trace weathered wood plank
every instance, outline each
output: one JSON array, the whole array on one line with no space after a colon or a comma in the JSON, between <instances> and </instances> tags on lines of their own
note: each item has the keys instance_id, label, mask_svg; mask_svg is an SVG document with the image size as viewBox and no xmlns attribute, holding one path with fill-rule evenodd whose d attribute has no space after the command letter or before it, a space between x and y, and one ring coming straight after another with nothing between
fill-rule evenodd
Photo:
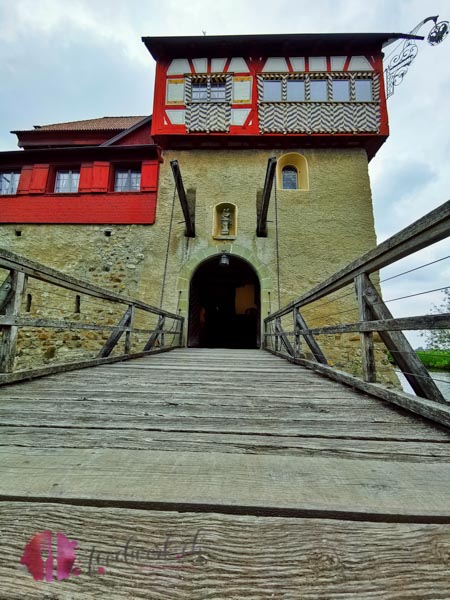
<instances>
[{"instance_id":1,"label":"weathered wood plank","mask_svg":"<svg viewBox=\"0 0 450 600\"><path fill-rule=\"evenodd\" d=\"M363 379L367 382L376 382L376 373L373 336L372 332L361 332L360 337L362 365ZM355 279L355 285L359 314L359 318L364 322L369 321L371 317L371 312L364 299L364 295L367 290L367 280L365 275L358 275Z\"/></svg>"},{"instance_id":2,"label":"weathered wood plank","mask_svg":"<svg viewBox=\"0 0 450 600\"><path fill-rule=\"evenodd\" d=\"M404 518L415 520L450 519L450 463L413 463L335 458L238 454L119 450L115 449L60 449L56 454L53 449L1 447L0 452L0 499L25 499L112 503L122 505L185 509L238 511L286 514L290 512L298 516L357 518L371 519L378 518L397 520Z\"/></svg>"},{"instance_id":3,"label":"weathered wood plank","mask_svg":"<svg viewBox=\"0 0 450 600\"><path fill-rule=\"evenodd\" d=\"M4 326L0 342L0 373L9 373L13 370L15 359L18 331L17 326ZM10 315L15 316L19 314L21 308L22 300L25 289L25 276L22 272L13 271L11 279L11 290L8 294L8 300L3 306L6 316Z\"/></svg>"},{"instance_id":4,"label":"weathered wood plank","mask_svg":"<svg viewBox=\"0 0 450 600\"><path fill-rule=\"evenodd\" d=\"M256 233L258 237L267 237L267 217L271 193L274 179L277 160L276 157L270 157L267 164L264 187L260 196L257 197L257 229Z\"/></svg>"},{"instance_id":5,"label":"weathered wood plank","mask_svg":"<svg viewBox=\"0 0 450 600\"><path fill-rule=\"evenodd\" d=\"M172 160L170 163L177 191L185 222L185 237L195 237L195 195L187 198L179 165L178 160Z\"/></svg>"},{"instance_id":6,"label":"weathered wood plank","mask_svg":"<svg viewBox=\"0 0 450 600\"><path fill-rule=\"evenodd\" d=\"M110 356L110 355L122 336L125 329L131 327L131 323L132 311L133 307L131 304L126 310L120 321L116 327L112 330L110 335L101 349L98 355L98 358L102 358Z\"/></svg>"},{"instance_id":7,"label":"weathered wood plank","mask_svg":"<svg viewBox=\"0 0 450 600\"><path fill-rule=\"evenodd\" d=\"M293 456L323 456L364 459L391 460L413 462L450 462L450 437L441 436L440 441L434 441L432 435L413 441L401 441L360 439L356 438L346 439L319 437L263 435L241 435L221 433L217 434L196 432L192 433L171 431L166 432L146 430L126 429L121 430L48 427L17 427L3 426L1 430L0 446L36 447L43 448L115 448L137 450L160 450L169 451L237 453L246 454L283 454Z\"/></svg>"},{"instance_id":8,"label":"weathered wood plank","mask_svg":"<svg viewBox=\"0 0 450 600\"><path fill-rule=\"evenodd\" d=\"M306 322L298 308L295 309L295 320L301 334L304 338L316 361L322 364L328 364L327 360L320 347L317 342L312 333L308 333L308 327Z\"/></svg>"},{"instance_id":9,"label":"weathered wood plank","mask_svg":"<svg viewBox=\"0 0 450 600\"><path fill-rule=\"evenodd\" d=\"M2 560L0 564L1 597L10 600L32 600L51 596L63 600L84 600L90 598L153 600L196 600L205 598L235 600L281 599L286 600L367 600L448 600L450 589L448 566L450 547L450 526L446 524L377 523L319 519L263 517L206 513L202 514L104 508L9 502L3 505L0 518ZM25 546L38 531L63 532L69 539L78 541L75 566L81 570L81 574L61 581L45 582L34 580L20 561ZM104 567L104 575L99 575L98 568Z\"/></svg>"}]
</instances>

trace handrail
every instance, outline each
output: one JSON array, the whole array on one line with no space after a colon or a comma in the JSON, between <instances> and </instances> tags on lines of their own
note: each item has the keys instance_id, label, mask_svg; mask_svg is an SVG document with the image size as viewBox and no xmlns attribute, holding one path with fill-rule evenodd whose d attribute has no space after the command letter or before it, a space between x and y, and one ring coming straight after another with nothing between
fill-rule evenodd
<instances>
[{"instance_id":1,"label":"handrail","mask_svg":"<svg viewBox=\"0 0 450 600\"><path fill-rule=\"evenodd\" d=\"M264 348L295 363L308 367L365 391L371 390L374 395L393 402L446 425L450 425L450 405L446 401L427 370L419 360L402 330L439 329L450 329L450 313L394 318L369 276L382 268L450 236L450 201L448 201L349 264L318 285L273 313L264 319ZM321 345L316 340L315 335L347 334L352 332L360 335L362 379L337 370L330 365ZM308 326L301 309L353 283L355 287L355 294L351 300L352 293L340 296L347 299L346 304L353 303L352 309L343 312L359 313L359 321L321 326ZM375 331L419 398L389 389L376 383L377 377L373 335ZM282 328L281 319L292 313L293 331ZM307 360L301 350L300 338L305 341L313 359ZM318 310L324 310L319 302Z\"/></svg>"},{"instance_id":2,"label":"handrail","mask_svg":"<svg viewBox=\"0 0 450 600\"><path fill-rule=\"evenodd\" d=\"M2 334L0 341L0 385L53 373L138 357L153 353L169 350L181 346L183 333L184 318L174 313L163 310L137 299L105 289L88 281L72 276L4 249L0 247L0 268L10 271L5 280L0 283L0 330ZM62 330L98 331L109 332L109 336L99 350L97 357L18 371L14 371L16 352L18 344L18 332L21 327L34 329L39 328ZM113 325L99 322L88 322L44 317L39 315L24 316L21 312L28 279L33 279L73 292L125 307L125 311L121 311L119 322ZM153 327L134 327L136 310L158 316L158 323ZM145 334L145 343L137 351L132 349L133 335ZM123 352L112 355L123 335L125 336ZM67 309L68 298L64 296L63 309ZM61 294L54 293L54 297L59 298ZM165 343L170 336L171 342Z\"/></svg>"}]
</instances>

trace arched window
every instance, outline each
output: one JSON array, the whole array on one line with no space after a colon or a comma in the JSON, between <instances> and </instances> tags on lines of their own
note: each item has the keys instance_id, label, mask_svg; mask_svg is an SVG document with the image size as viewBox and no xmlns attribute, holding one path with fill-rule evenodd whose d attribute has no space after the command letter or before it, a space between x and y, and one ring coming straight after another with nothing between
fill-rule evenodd
<instances>
[{"instance_id":1,"label":"arched window","mask_svg":"<svg viewBox=\"0 0 450 600\"><path fill-rule=\"evenodd\" d=\"M296 153L288 153L280 156L277 161L277 187L282 190L301 191L309 191L309 171L307 159L303 155Z\"/></svg>"},{"instance_id":2,"label":"arched window","mask_svg":"<svg viewBox=\"0 0 450 600\"><path fill-rule=\"evenodd\" d=\"M282 189L298 189L298 172L296 167L291 165L283 166L282 173Z\"/></svg>"}]
</instances>

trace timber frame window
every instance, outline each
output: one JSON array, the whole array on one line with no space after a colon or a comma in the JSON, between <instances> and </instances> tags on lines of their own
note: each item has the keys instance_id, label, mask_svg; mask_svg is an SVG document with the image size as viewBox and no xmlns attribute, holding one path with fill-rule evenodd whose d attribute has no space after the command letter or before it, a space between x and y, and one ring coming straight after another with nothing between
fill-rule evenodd
<instances>
[{"instance_id":1,"label":"timber frame window","mask_svg":"<svg viewBox=\"0 0 450 600\"><path fill-rule=\"evenodd\" d=\"M339 72L329 73L318 72L314 73L264 74L258 76L259 101L264 103L293 102L378 102L378 94L374 84L374 78L372 74L355 72Z\"/></svg>"},{"instance_id":2,"label":"timber frame window","mask_svg":"<svg viewBox=\"0 0 450 600\"><path fill-rule=\"evenodd\" d=\"M20 177L20 170L12 170L4 171L0 171L0 195L12 195L16 194Z\"/></svg>"},{"instance_id":3,"label":"timber frame window","mask_svg":"<svg viewBox=\"0 0 450 600\"><path fill-rule=\"evenodd\" d=\"M77 193L79 184L80 173L80 169L70 169L62 170L58 169L56 172L55 179L54 193Z\"/></svg>"},{"instance_id":4,"label":"timber frame window","mask_svg":"<svg viewBox=\"0 0 450 600\"><path fill-rule=\"evenodd\" d=\"M196 102L227 102L227 79L225 75L200 75L196 76L188 77L189 85L186 85L187 101Z\"/></svg>"},{"instance_id":5,"label":"timber frame window","mask_svg":"<svg viewBox=\"0 0 450 600\"><path fill-rule=\"evenodd\" d=\"M141 168L136 166L128 168L119 167L115 169L114 178L114 192L139 192L141 185Z\"/></svg>"}]
</instances>

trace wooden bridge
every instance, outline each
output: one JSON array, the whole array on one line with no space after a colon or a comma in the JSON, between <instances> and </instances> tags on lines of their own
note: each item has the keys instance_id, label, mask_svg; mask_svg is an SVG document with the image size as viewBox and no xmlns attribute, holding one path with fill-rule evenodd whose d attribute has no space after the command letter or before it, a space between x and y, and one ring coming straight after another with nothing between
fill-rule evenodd
<instances>
[{"instance_id":1,"label":"wooden bridge","mask_svg":"<svg viewBox=\"0 0 450 600\"><path fill-rule=\"evenodd\" d=\"M2 387L0 391L1 435L0 521L1 525L0 599L55 598L66 600L93 598L218 599L449 599L450 591L450 408L421 365L417 365L402 329L449 327L450 315L394 319L378 294L375 271L399 258L449 235L450 204L446 204L264 321L266 350L189 349L180 347L183 321L179 316L110 292L2 250L0 264L10 272L3 286ZM43 329L109 331L98 356L26 370L13 369L19 328ZM26 314L25 277L60 288L61 299L82 294L116 307L117 324L79 322ZM342 331L361 335L362 378L331 366L321 337ZM318 312L355 282L357 321L309 327L303 308L316 302ZM378 361L373 346L377 331L418 394L410 395L376 382ZM124 353L118 349L121 337L125 338Z\"/></svg>"}]
</instances>

